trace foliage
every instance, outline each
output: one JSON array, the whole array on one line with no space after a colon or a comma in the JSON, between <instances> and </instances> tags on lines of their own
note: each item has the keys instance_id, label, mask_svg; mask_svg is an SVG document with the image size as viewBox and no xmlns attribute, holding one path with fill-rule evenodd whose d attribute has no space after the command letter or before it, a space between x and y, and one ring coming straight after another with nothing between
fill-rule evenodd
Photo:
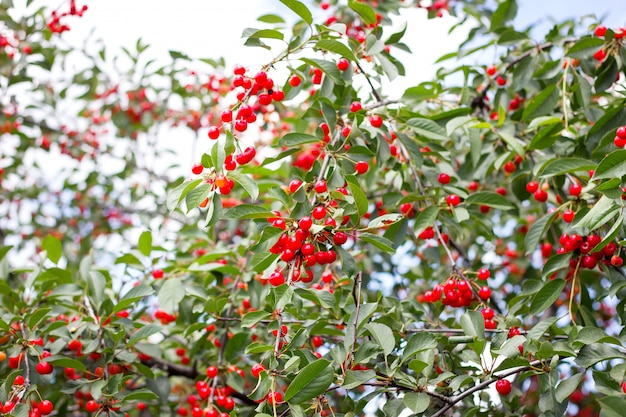
<instances>
[{"instance_id":1,"label":"foliage","mask_svg":"<svg viewBox=\"0 0 626 417\"><path fill-rule=\"evenodd\" d=\"M16 17L11 0L2 0L0 10L0 181L0 313L0 398L4 415L120 415L265 416L343 415L500 416L622 415L626 371L623 328L626 280L623 269L626 120L623 77L626 66L625 29L568 21L556 24L544 36L514 26L518 6L514 0L452 2L437 0L427 7L407 1L304 2L283 0L278 14L261 15L258 28L244 29L245 45L270 49L276 58L255 68L225 68L223 60L195 59L173 50L168 65L144 59L147 47L141 41L114 60L104 48L95 53L64 46L62 36L88 8L65 2L55 11L30 5L25 16ZM470 34L456 52L442 57L436 79L409 86L401 97L386 96L383 83L411 73L397 57L398 50L419 53L419 45L404 44L405 26L393 28L392 18L417 5L430 19L452 13ZM166 155L158 139L175 127L193 130L204 153L183 179L156 163ZM482 51L499 53L497 63L478 62Z\"/></svg>"}]
</instances>

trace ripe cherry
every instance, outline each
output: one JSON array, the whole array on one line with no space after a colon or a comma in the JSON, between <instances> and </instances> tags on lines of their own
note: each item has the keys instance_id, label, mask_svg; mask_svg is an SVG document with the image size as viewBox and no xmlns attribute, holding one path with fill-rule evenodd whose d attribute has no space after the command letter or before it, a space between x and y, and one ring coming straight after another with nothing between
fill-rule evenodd
<instances>
[{"instance_id":1,"label":"ripe cherry","mask_svg":"<svg viewBox=\"0 0 626 417\"><path fill-rule=\"evenodd\" d=\"M300 229L307 231L310 229L313 223L313 222L311 218L307 216L301 218L298 223Z\"/></svg>"},{"instance_id":2,"label":"ripe cherry","mask_svg":"<svg viewBox=\"0 0 626 417\"><path fill-rule=\"evenodd\" d=\"M319 194L327 192L327 185L326 181L322 180L319 180L315 185L314 187L315 191Z\"/></svg>"},{"instance_id":3,"label":"ripe cherry","mask_svg":"<svg viewBox=\"0 0 626 417\"><path fill-rule=\"evenodd\" d=\"M203 165L200 163L195 163L192 167L192 173L196 175L198 175L202 173L204 169Z\"/></svg>"},{"instance_id":4,"label":"ripe cherry","mask_svg":"<svg viewBox=\"0 0 626 417\"><path fill-rule=\"evenodd\" d=\"M496 79L496 83L500 86L505 86L507 81L503 77L499 76L497 76Z\"/></svg>"},{"instance_id":5,"label":"ripe cherry","mask_svg":"<svg viewBox=\"0 0 626 417\"><path fill-rule=\"evenodd\" d=\"M319 336L313 336L311 340L312 343L315 348L317 348L321 347L324 343L323 339Z\"/></svg>"},{"instance_id":6,"label":"ripe cherry","mask_svg":"<svg viewBox=\"0 0 626 417\"><path fill-rule=\"evenodd\" d=\"M302 181L298 179L295 179L291 181L289 185L289 191L292 193L294 193L299 189L303 182Z\"/></svg>"},{"instance_id":7,"label":"ripe cherry","mask_svg":"<svg viewBox=\"0 0 626 417\"><path fill-rule=\"evenodd\" d=\"M296 87L300 85L302 80L301 79L297 74L293 74L290 78L289 80L289 84L293 87Z\"/></svg>"},{"instance_id":8,"label":"ripe cherry","mask_svg":"<svg viewBox=\"0 0 626 417\"><path fill-rule=\"evenodd\" d=\"M533 195L536 201L543 202L547 201L548 196L547 192L542 189L540 189L536 191L535 192Z\"/></svg>"},{"instance_id":9,"label":"ripe cherry","mask_svg":"<svg viewBox=\"0 0 626 417\"><path fill-rule=\"evenodd\" d=\"M382 126L383 122L383 120L381 116L377 115L371 115L369 119L371 125L374 127L378 128Z\"/></svg>"},{"instance_id":10,"label":"ripe cherry","mask_svg":"<svg viewBox=\"0 0 626 417\"><path fill-rule=\"evenodd\" d=\"M486 72L489 76L491 76L495 75L497 71L497 67L495 65L491 65L487 67Z\"/></svg>"},{"instance_id":11,"label":"ripe cherry","mask_svg":"<svg viewBox=\"0 0 626 417\"><path fill-rule=\"evenodd\" d=\"M365 161L360 161L356 163L355 168L356 173L361 174L361 175L366 173L367 172L369 168L369 164Z\"/></svg>"},{"instance_id":12,"label":"ripe cherry","mask_svg":"<svg viewBox=\"0 0 626 417\"><path fill-rule=\"evenodd\" d=\"M455 194L452 194L447 196L446 201L449 206L454 207L460 204L461 200L460 196L459 196Z\"/></svg>"},{"instance_id":13,"label":"ripe cherry","mask_svg":"<svg viewBox=\"0 0 626 417\"><path fill-rule=\"evenodd\" d=\"M613 255L611 258L610 262L612 266L619 267L621 267L623 264L623 260L620 256L616 255Z\"/></svg>"},{"instance_id":14,"label":"ripe cherry","mask_svg":"<svg viewBox=\"0 0 626 417\"><path fill-rule=\"evenodd\" d=\"M155 279L159 279L163 278L164 274L164 271L161 269L155 269L152 273L152 277Z\"/></svg>"},{"instance_id":15,"label":"ripe cherry","mask_svg":"<svg viewBox=\"0 0 626 417\"><path fill-rule=\"evenodd\" d=\"M234 127L238 132L244 132L247 130L248 124L246 120L245 120L240 119L235 122Z\"/></svg>"},{"instance_id":16,"label":"ripe cherry","mask_svg":"<svg viewBox=\"0 0 626 417\"><path fill-rule=\"evenodd\" d=\"M43 361L38 363L37 362L36 369L37 373L41 375L47 375L52 373L53 371L53 366L48 362Z\"/></svg>"},{"instance_id":17,"label":"ripe cherry","mask_svg":"<svg viewBox=\"0 0 626 417\"><path fill-rule=\"evenodd\" d=\"M219 138L220 134L220 130L219 128L215 126L210 126L208 132L208 137L213 140L215 140Z\"/></svg>"},{"instance_id":18,"label":"ripe cherry","mask_svg":"<svg viewBox=\"0 0 626 417\"><path fill-rule=\"evenodd\" d=\"M488 300L491 296L491 290L489 287L485 286L481 287L478 293L479 297L484 301Z\"/></svg>"},{"instance_id":19,"label":"ripe cherry","mask_svg":"<svg viewBox=\"0 0 626 417\"><path fill-rule=\"evenodd\" d=\"M277 404L282 402L283 400L283 396L281 392L269 392L267 396L267 400L269 404Z\"/></svg>"},{"instance_id":20,"label":"ripe cherry","mask_svg":"<svg viewBox=\"0 0 626 417\"><path fill-rule=\"evenodd\" d=\"M563 221L567 223L571 223L573 220L575 216L575 212L572 210L567 210L563 212Z\"/></svg>"},{"instance_id":21,"label":"ripe cherry","mask_svg":"<svg viewBox=\"0 0 626 417\"><path fill-rule=\"evenodd\" d=\"M626 126L620 126L616 131L616 136L622 139L626 139Z\"/></svg>"},{"instance_id":22,"label":"ripe cherry","mask_svg":"<svg viewBox=\"0 0 626 417\"><path fill-rule=\"evenodd\" d=\"M510 174L515 172L517 168L517 167L513 161L509 161L505 163L504 168L505 172Z\"/></svg>"},{"instance_id":23,"label":"ripe cherry","mask_svg":"<svg viewBox=\"0 0 626 417\"><path fill-rule=\"evenodd\" d=\"M510 338L521 334L521 333L518 327L511 327L508 332L507 337Z\"/></svg>"},{"instance_id":24,"label":"ripe cherry","mask_svg":"<svg viewBox=\"0 0 626 417\"><path fill-rule=\"evenodd\" d=\"M207 376L210 378L215 378L218 374L218 368L215 366L209 366L206 371Z\"/></svg>"},{"instance_id":25,"label":"ripe cherry","mask_svg":"<svg viewBox=\"0 0 626 417\"><path fill-rule=\"evenodd\" d=\"M593 56L597 61L603 61L606 57L606 51L603 49L601 49L597 51Z\"/></svg>"},{"instance_id":26,"label":"ripe cherry","mask_svg":"<svg viewBox=\"0 0 626 417\"><path fill-rule=\"evenodd\" d=\"M265 366L261 364L256 363L258 364L253 365L251 370L251 374L255 377L258 378L261 372L262 372L267 368L263 367Z\"/></svg>"},{"instance_id":27,"label":"ripe cherry","mask_svg":"<svg viewBox=\"0 0 626 417\"><path fill-rule=\"evenodd\" d=\"M569 190L569 194L572 196L578 197L581 193L582 189L582 186L581 185L577 183L573 183L572 185L571 183Z\"/></svg>"},{"instance_id":28,"label":"ripe cherry","mask_svg":"<svg viewBox=\"0 0 626 417\"><path fill-rule=\"evenodd\" d=\"M315 220L320 220L324 218L326 216L327 212L326 208L322 206L318 206L313 209L312 214L313 218L317 219Z\"/></svg>"},{"instance_id":29,"label":"ripe cherry","mask_svg":"<svg viewBox=\"0 0 626 417\"><path fill-rule=\"evenodd\" d=\"M526 191L530 194L531 194L538 190L539 186L539 185L537 181L531 181L526 184Z\"/></svg>"},{"instance_id":30,"label":"ripe cherry","mask_svg":"<svg viewBox=\"0 0 626 417\"><path fill-rule=\"evenodd\" d=\"M449 175L445 173L440 173L438 176L438 182L441 184L445 185L449 183L451 179Z\"/></svg>"},{"instance_id":31,"label":"ripe cherry","mask_svg":"<svg viewBox=\"0 0 626 417\"><path fill-rule=\"evenodd\" d=\"M349 65L349 61L347 59L343 58L342 58L337 62L337 66L340 71L344 71L348 69Z\"/></svg>"},{"instance_id":32,"label":"ripe cherry","mask_svg":"<svg viewBox=\"0 0 626 417\"><path fill-rule=\"evenodd\" d=\"M231 122L233 118L233 115L232 110L228 109L224 109L221 114L221 118L222 122L227 123Z\"/></svg>"},{"instance_id":33,"label":"ripe cherry","mask_svg":"<svg viewBox=\"0 0 626 417\"><path fill-rule=\"evenodd\" d=\"M357 112L361 110L362 108L362 106L360 102L352 102L350 106L350 112Z\"/></svg>"},{"instance_id":34,"label":"ripe cherry","mask_svg":"<svg viewBox=\"0 0 626 417\"><path fill-rule=\"evenodd\" d=\"M333 237L333 242L337 245L342 245L346 243L348 238L348 236L345 232L339 231L335 233Z\"/></svg>"},{"instance_id":35,"label":"ripe cherry","mask_svg":"<svg viewBox=\"0 0 626 417\"><path fill-rule=\"evenodd\" d=\"M504 379L502 379L497 381L495 385L497 392L501 395L505 396L511 393L512 389L511 384L508 380Z\"/></svg>"},{"instance_id":36,"label":"ripe cherry","mask_svg":"<svg viewBox=\"0 0 626 417\"><path fill-rule=\"evenodd\" d=\"M477 272L477 278L481 280L487 280L490 276L490 271L486 268L480 268Z\"/></svg>"},{"instance_id":37,"label":"ripe cherry","mask_svg":"<svg viewBox=\"0 0 626 417\"><path fill-rule=\"evenodd\" d=\"M606 33L607 29L606 26L602 25L597 25L594 31L595 36L598 37L604 37Z\"/></svg>"},{"instance_id":38,"label":"ripe cherry","mask_svg":"<svg viewBox=\"0 0 626 417\"><path fill-rule=\"evenodd\" d=\"M48 415L52 413L54 407L52 402L48 400L43 400L37 407L42 415Z\"/></svg>"},{"instance_id":39,"label":"ripe cherry","mask_svg":"<svg viewBox=\"0 0 626 417\"><path fill-rule=\"evenodd\" d=\"M94 400L89 400L85 405L85 410L88 412L93 413L99 410L100 409L100 405Z\"/></svg>"},{"instance_id":40,"label":"ripe cherry","mask_svg":"<svg viewBox=\"0 0 626 417\"><path fill-rule=\"evenodd\" d=\"M251 161L256 155L256 150L253 146L249 146L242 152L236 155L235 158L236 162L240 165L244 165Z\"/></svg>"}]
</instances>

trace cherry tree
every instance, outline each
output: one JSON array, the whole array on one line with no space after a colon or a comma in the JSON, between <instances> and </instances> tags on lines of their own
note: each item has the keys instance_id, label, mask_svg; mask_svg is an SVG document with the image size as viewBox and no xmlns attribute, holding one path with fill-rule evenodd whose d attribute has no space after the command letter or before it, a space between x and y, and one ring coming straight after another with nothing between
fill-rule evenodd
<instances>
[{"instance_id":1,"label":"cherry tree","mask_svg":"<svg viewBox=\"0 0 626 417\"><path fill-rule=\"evenodd\" d=\"M242 28L246 46L271 50L273 59L253 67L231 66L217 58L195 58L174 50L165 64L145 57L149 46L138 40L134 48L111 52L95 41L76 48L63 41L72 24L90 11L88 6L69 0L52 10L28 0L25 13L18 13L10 0L0 0L0 339L0 412L10 416L73 415L137 416L172 415L200 417L313 415L320 416L623 416L626 371L623 327L626 278L623 271L626 122L624 27L607 27L594 18L559 22L544 33L516 27L517 1L320 1L280 0L280 10L258 17L258 28ZM400 52L419 53L420 44L403 40L408 22L398 26L407 10L416 8L431 20L453 14L469 36L454 52L440 57L435 78L415 81ZM177 179L176 167L159 164L169 153L160 140L183 129L192 131L199 158ZM404 77L407 88L397 96L385 91L389 81ZM484 63L485 52L498 58Z\"/></svg>"}]
</instances>

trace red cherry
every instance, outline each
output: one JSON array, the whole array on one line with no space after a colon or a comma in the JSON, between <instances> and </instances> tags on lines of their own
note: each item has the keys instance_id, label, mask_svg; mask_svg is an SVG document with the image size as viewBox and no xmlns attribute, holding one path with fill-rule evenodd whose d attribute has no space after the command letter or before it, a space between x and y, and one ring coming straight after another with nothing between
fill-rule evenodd
<instances>
[{"instance_id":1,"label":"red cherry","mask_svg":"<svg viewBox=\"0 0 626 417\"><path fill-rule=\"evenodd\" d=\"M616 131L616 136L617 136L622 139L626 139L626 126L620 126Z\"/></svg>"},{"instance_id":2,"label":"red cherry","mask_svg":"<svg viewBox=\"0 0 626 417\"><path fill-rule=\"evenodd\" d=\"M482 287L481 287L478 293L478 294L481 299L485 301L489 299L491 296L491 290L489 287L485 286L484 286Z\"/></svg>"},{"instance_id":3,"label":"red cherry","mask_svg":"<svg viewBox=\"0 0 626 417\"><path fill-rule=\"evenodd\" d=\"M227 123L231 122L233 118L233 115L232 110L228 109L224 109L221 114L221 118L222 122Z\"/></svg>"},{"instance_id":4,"label":"red cherry","mask_svg":"<svg viewBox=\"0 0 626 417\"><path fill-rule=\"evenodd\" d=\"M489 76L491 76L495 75L497 71L497 67L495 65L491 65L487 67L486 72Z\"/></svg>"},{"instance_id":5,"label":"red cherry","mask_svg":"<svg viewBox=\"0 0 626 417\"><path fill-rule=\"evenodd\" d=\"M93 413L99 410L100 409L100 405L94 400L89 400L85 405L85 410L88 412Z\"/></svg>"},{"instance_id":6,"label":"red cherry","mask_svg":"<svg viewBox=\"0 0 626 417\"><path fill-rule=\"evenodd\" d=\"M312 214L313 218L317 219L315 220L320 220L324 218L326 216L327 212L326 208L322 206L318 206L313 209Z\"/></svg>"},{"instance_id":7,"label":"red cherry","mask_svg":"<svg viewBox=\"0 0 626 417\"><path fill-rule=\"evenodd\" d=\"M511 384L508 380L504 379L502 379L497 381L495 385L497 392L501 395L505 396L511 393L512 389Z\"/></svg>"},{"instance_id":8,"label":"red cherry","mask_svg":"<svg viewBox=\"0 0 626 417\"><path fill-rule=\"evenodd\" d=\"M37 407L42 415L47 415L51 414L54 408L53 404L51 401L47 400L43 400Z\"/></svg>"},{"instance_id":9,"label":"red cherry","mask_svg":"<svg viewBox=\"0 0 626 417\"><path fill-rule=\"evenodd\" d=\"M208 131L208 137L213 140L215 140L219 138L220 134L220 130L219 128L215 126L211 126Z\"/></svg>"},{"instance_id":10,"label":"red cherry","mask_svg":"<svg viewBox=\"0 0 626 417\"><path fill-rule=\"evenodd\" d=\"M534 193L534 197L536 201L543 202L547 201L548 196L547 192L541 189L539 189Z\"/></svg>"},{"instance_id":11,"label":"red cherry","mask_svg":"<svg viewBox=\"0 0 626 417\"><path fill-rule=\"evenodd\" d=\"M477 190L479 185L476 181L472 181L468 186L468 190L471 192L475 192Z\"/></svg>"},{"instance_id":12,"label":"red cherry","mask_svg":"<svg viewBox=\"0 0 626 417\"><path fill-rule=\"evenodd\" d=\"M350 112L357 112L361 110L362 108L362 106L360 102L352 102L350 106Z\"/></svg>"},{"instance_id":13,"label":"red cherry","mask_svg":"<svg viewBox=\"0 0 626 417\"><path fill-rule=\"evenodd\" d=\"M295 179L291 181L289 185L289 191L292 193L294 193L299 189L303 182L302 181L298 179Z\"/></svg>"},{"instance_id":14,"label":"red cherry","mask_svg":"<svg viewBox=\"0 0 626 417\"><path fill-rule=\"evenodd\" d=\"M345 232L339 231L335 233L333 237L333 241L335 244L340 246L341 245L345 244L347 242L348 236Z\"/></svg>"},{"instance_id":15,"label":"red cherry","mask_svg":"<svg viewBox=\"0 0 626 417\"><path fill-rule=\"evenodd\" d=\"M163 278L164 274L164 271L160 269L155 269L152 273L153 278L155 279L159 279Z\"/></svg>"},{"instance_id":16,"label":"red cherry","mask_svg":"<svg viewBox=\"0 0 626 417\"><path fill-rule=\"evenodd\" d=\"M516 171L517 167L513 161L507 161L509 162L505 163L504 168L505 172L510 174Z\"/></svg>"},{"instance_id":17,"label":"red cherry","mask_svg":"<svg viewBox=\"0 0 626 417\"><path fill-rule=\"evenodd\" d=\"M236 155L235 158L236 162L240 165L244 165L251 161L256 155L256 150L253 146L248 146L243 152Z\"/></svg>"},{"instance_id":18,"label":"red cherry","mask_svg":"<svg viewBox=\"0 0 626 417\"><path fill-rule=\"evenodd\" d=\"M526 184L526 188L527 192L531 194L538 190L539 186L539 185L537 181L531 181Z\"/></svg>"},{"instance_id":19,"label":"red cherry","mask_svg":"<svg viewBox=\"0 0 626 417\"><path fill-rule=\"evenodd\" d=\"M383 122L383 120L381 116L377 115L371 115L369 119L371 125L374 127L378 128L382 126Z\"/></svg>"},{"instance_id":20,"label":"red cherry","mask_svg":"<svg viewBox=\"0 0 626 417\"><path fill-rule=\"evenodd\" d=\"M606 51L603 49L601 49L597 51L593 56L597 61L603 61L606 57Z\"/></svg>"},{"instance_id":21,"label":"red cherry","mask_svg":"<svg viewBox=\"0 0 626 417\"><path fill-rule=\"evenodd\" d=\"M365 161L360 161L356 163L355 168L356 173L361 174L361 175L366 173L367 172L369 168L369 164Z\"/></svg>"},{"instance_id":22,"label":"red cherry","mask_svg":"<svg viewBox=\"0 0 626 417\"><path fill-rule=\"evenodd\" d=\"M521 334L521 333L518 327L511 327L508 332L507 337L510 338Z\"/></svg>"},{"instance_id":23,"label":"red cherry","mask_svg":"<svg viewBox=\"0 0 626 417\"><path fill-rule=\"evenodd\" d=\"M500 76L497 76L496 79L496 83L500 86L505 86L506 84L506 79Z\"/></svg>"},{"instance_id":24,"label":"red cherry","mask_svg":"<svg viewBox=\"0 0 626 417\"><path fill-rule=\"evenodd\" d=\"M449 183L451 179L449 175L445 173L440 173L438 176L438 182L444 185L445 185Z\"/></svg>"},{"instance_id":25,"label":"red cherry","mask_svg":"<svg viewBox=\"0 0 626 417\"><path fill-rule=\"evenodd\" d=\"M238 132L243 132L247 130L248 125L247 121L240 119L235 122L234 127Z\"/></svg>"},{"instance_id":26,"label":"red cherry","mask_svg":"<svg viewBox=\"0 0 626 417\"><path fill-rule=\"evenodd\" d=\"M569 195L578 197L580 195L582 190L582 186L581 185L577 183L574 183L570 185L569 191Z\"/></svg>"},{"instance_id":27,"label":"red cherry","mask_svg":"<svg viewBox=\"0 0 626 417\"><path fill-rule=\"evenodd\" d=\"M310 229L313 223L312 219L310 217L306 216L299 220L298 224L300 229L307 231Z\"/></svg>"},{"instance_id":28,"label":"red cherry","mask_svg":"<svg viewBox=\"0 0 626 417\"><path fill-rule=\"evenodd\" d=\"M215 378L218 374L218 368L215 366L209 366L206 371L207 376L210 378Z\"/></svg>"},{"instance_id":29,"label":"red cherry","mask_svg":"<svg viewBox=\"0 0 626 417\"><path fill-rule=\"evenodd\" d=\"M324 343L323 339L319 336L313 336L311 340L314 347L317 348L321 347Z\"/></svg>"},{"instance_id":30,"label":"red cherry","mask_svg":"<svg viewBox=\"0 0 626 417\"><path fill-rule=\"evenodd\" d=\"M620 256L616 255L614 255L611 257L610 264L616 267L621 267L623 264L623 260Z\"/></svg>"},{"instance_id":31,"label":"red cherry","mask_svg":"<svg viewBox=\"0 0 626 417\"><path fill-rule=\"evenodd\" d=\"M565 210L567 211L563 212L563 221L567 223L571 223L573 220L575 216L575 212L572 210Z\"/></svg>"},{"instance_id":32,"label":"red cherry","mask_svg":"<svg viewBox=\"0 0 626 417\"><path fill-rule=\"evenodd\" d=\"M262 372L266 369L262 364L258 364L258 363L252 366L251 373L254 377L258 378L261 372Z\"/></svg>"},{"instance_id":33,"label":"red cherry","mask_svg":"<svg viewBox=\"0 0 626 417\"><path fill-rule=\"evenodd\" d=\"M198 175L202 173L204 169L203 165L200 163L195 163L192 167L192 173L196 175Z\"/></svg>"},{"instance_id":34,"label":"red cherry","mask_svg":"<svg viewBox=\"0 0 626 417\"><path fill-rule=\"evenodd\" d=\"M489 320L494 318L495 314L494 310L489 307L488 307L481 309L481 312L484 318L485 319Z\"/></svg>"},{"instance_id":35,"label":"red cherry","mask_svg":"<svg viewBox=\"0 0 626 417\"><path fill-rule=\"evenodd\" d=\"M454 207L460 204L461 200L460 196L459 196L455 194L452 194L447 196L446 201L448 205Z\"/></svg>"},{"instance_id":36,"label":"red cherry","mask_svg":"<svg viewBox=\"0 0 626 417\"><path fill-rule=\"evenodd\" d=\"M607 30L606 26L602 25L597 25L594 31L595 36L598 37L604 37Z\"/></svg>"},{"instance_id":37,"label":"red cherry","mask_svg":"<svg viewBox=\"0 0 626 417\"><path fill-rule=\"evenodd\" d=\"M349 65L349 61L347 59L343 58L342 58L337 62L337 66L340 71L344 71L348 69Z\"/></svg>"},{"instance_id":38,"label":"red cherry","mask_svg":"<svg viewBox=\"0 0 626 417\"><path fill-rule=\"evenodd\" d=\"M487 280L490 276L490 271L486 268L480 268L477 272L477 278L481 280Z\"/></svg>"},{"instance_id":39,"label":"red cherry","mask_svg":"<svg viewBox=\"0 0 626 417\"><path fill-rule=\"evenodd\" d=\"M626 139L620 138L619 136L615 136L613 141L615 146L619 148L624 148L626 145Z\"/></svg>"},{"instance_id":40,"label":"red cherry","mask_svg":"<svg viewBox=\"0 0 626 417\"><path fill-rule=\"evenodd\" d=\"M326 181L322 180L321 180L317 182L316 183L314 187L315 191L319 194L327 192L327 185Z\"/></svg>"},{"instance_id":41,"label":"red cherry","mask_svg":"<svg viewBox=\"0 0 626 417\"><path fill-rule=\"evenodd\" d=\"M41 375L47 375L52 373L53 371L53 366L49 363L44 361L42 362L37 363L36 368L37 373Z\"/></svg>"},{"instance_id":42,"label":"red cherry","mask_svg":"<svg viewBox=\"0 0 626 417\"><path fill-rule=\"evenodd\" d=\"M281 392L269 392L267 396L267 400L269 404L277 404L282 402L283 400L283 396Z\"/></svg>"},{"instance_id":43,"label":"red cherry","mask_svg":"<svg viewBox=\"0 0 626 417\"><path fill-rule=\"evenodd\" d=\"M279 271L274 271L269 277L268 282L273 286L279 286L285 283L285 278L283 273Z\"/></svg>"},{"instance_id":44,"label":"red cherry","mask_svg":"<svg viewBox=\"0 0 626 417\"><path fill-rule=\"evenodd\" d=\"M293 87L296 87L300 85L302 80L301 79L297 74L293 74L290 78L289 80L289 84Z\"/></svg>"}]
</instances>

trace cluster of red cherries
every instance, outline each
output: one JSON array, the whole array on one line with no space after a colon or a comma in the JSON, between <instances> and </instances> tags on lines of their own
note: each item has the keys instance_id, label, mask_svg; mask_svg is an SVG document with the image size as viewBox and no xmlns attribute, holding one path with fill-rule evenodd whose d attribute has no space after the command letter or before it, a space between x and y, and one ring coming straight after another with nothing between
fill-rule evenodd
<instances>
[{"instance_id":1,"label":"cluster of red cherries","mask_svg":"<svg viewBox=\"0 0 626 417\"><path fill-rule=\"evenodd\" d=\"M71 30L69 26L61 23L61 18L68 16L75 16L82 17L84 13L88 10L88 6L84 5L80 8L76 7L75 0L70 0L70 7L68 11L59 14L55 11L52 11L52 16L51 20L47 24L51 32L56 33L62 33Z\"/></svg>"},{"instance_id":2,"label":"cluster of red cherries","mask_svg":"<svg viewBox=\"0 0 626 417\"><path fill-rule=\"evenodd\" d=\"M472 284L468 280L456 277L451 277L443 284L436 284L433 289L425 292L422 296L418 297L418 301L430 303L434 303L441 300L443 305L454 307L468 307L475 298L474 292L471 286ZM482 286L478 288L476 295L483 301L488 300L491 296L491 289L487 286ZM490 271L485 268L481 268L477 271L476 276L479 280L486 281L490 276Z\"/></svg>"}]
</instances>

